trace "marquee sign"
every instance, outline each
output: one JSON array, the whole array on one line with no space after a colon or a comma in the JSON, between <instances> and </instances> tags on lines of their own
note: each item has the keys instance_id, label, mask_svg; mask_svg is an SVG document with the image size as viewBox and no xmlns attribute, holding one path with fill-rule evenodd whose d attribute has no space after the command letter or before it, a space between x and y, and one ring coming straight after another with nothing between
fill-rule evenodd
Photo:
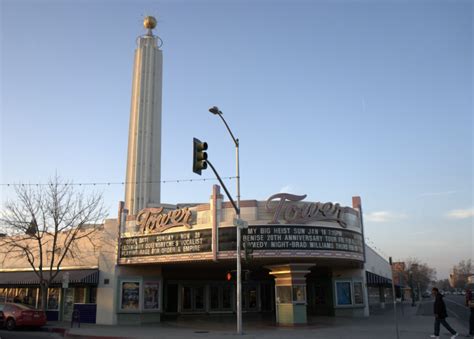
<instances>
[{"instance_id":1,"label":"marquee sign","mask_svg":"<svg viewBox=\"0 0 474 339\"><path fill-rule=\"evenodd\" d=\"M287 250L310 251L318 250L346 252L363 254L363 239L359 233L347 230L311 226L291 225L249 225L248 229L242 230L242 237L243 245L255 250ZM178 232L174 233L146 235L122 238L120 245L120 257L125 258L168 255L173 255L208 252L212 252L212 229L203 229L205 230ZM219 251L236 251L236 227L224 227L219 230Z\"/></svg>"},{"instance_id":2,"label":"marquee sign","mask_svg":"<svg viewBox=\"0 0 474 339\"><path fill-rule=\"evenodd\" d=\"M249 225L248 230L243 230L242 235L243 247L247 246L254 250L288 250L309 251L314 250L337 251L349 252L363 254L363 241L362 237L359 233L347 230L309 226L292 225L278 226L256 225ZM236 238L236 232L234 228L222 228L219 234L219 250L235 250Z\"/></svg>"},{"instance_id":3,"label":"marquee sign","mask_svg":"<svg viewBox=\"0 0 474 339\"><path fill-rule=\"evenodd\" d=\"M279 220L283 219L288 224L303 224L312 221L336 221L342 228L347 228L347 224L342 218L344 210L338 203L334 204L329 202L325 203L318 202L316 203L303 203L297 204L294 202L299 202L306 198L307 195L296 195L285 193L278 193L269 197L266 203L266 210L273 213L273 217L269 224L280 224ZM276 203L273 203L275 199Z\"/></svg>"},{"instance_id":4,"label":"marquee sign","mask_svg":"<svg viewBox=\"0 0 474 339\"><path fill-rule=\"evenodd\" d=\"M180 232L163 234L156 234L144 236L138 236L122 238L120 245L120 257L125 258L145 256L154 256L189 253L210 252L211 250L211 244L212 232L209 228L205 230Z\"/></svg>"},{"instance_id":5,"label":"marquee sign","mask_svg":"<svg viewBox=\"0 0 474 339\"><path fill-rule=\"evenodd\" d=\"M167 213L163 213L163 206L158 208L146 208L140 211L137 216L137 224L140 228L142 233L160 233L168 229L173 227L184 226L190 229L192 228L189 223L192 215L191 211L187 208L178 209L170 211Z\"/></svg>"}]
</instances>

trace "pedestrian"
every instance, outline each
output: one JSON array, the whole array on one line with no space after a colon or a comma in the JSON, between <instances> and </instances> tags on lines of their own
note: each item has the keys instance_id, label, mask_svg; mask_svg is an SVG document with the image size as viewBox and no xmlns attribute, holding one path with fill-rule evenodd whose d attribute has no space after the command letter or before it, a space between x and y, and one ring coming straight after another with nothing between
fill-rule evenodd
<instances>
[{"instance_id":1,"label":"pedestrian","mask_svg":"<svg viewBox=\"0 0 474 339\"><path fill-rule=\"evenodd\" d=\"M439 339L440 325L441 324L452 334L451 339L458 337L458 333L447 323L446 319L448 315L447 314L446 306L443 299L443 296L436 287L432 287L432 293L435 298L434 307L435 322L434 325L434 334L429 336L431 337Z\"/></svg>"},{"instance_id":2,"label":"pedestrian","mask_svg":"<svg viewBox=\"0 0 474 339\"><path fill-rule=\"evenodd\" d=\"M473 283L469 284L469 288L466 292L466 306L470 308L470 313L469 330L469 334L473 336L474 339L474 294L473 290L474 286L474 276L472 277Z\"/></svg>"}]
</instances>

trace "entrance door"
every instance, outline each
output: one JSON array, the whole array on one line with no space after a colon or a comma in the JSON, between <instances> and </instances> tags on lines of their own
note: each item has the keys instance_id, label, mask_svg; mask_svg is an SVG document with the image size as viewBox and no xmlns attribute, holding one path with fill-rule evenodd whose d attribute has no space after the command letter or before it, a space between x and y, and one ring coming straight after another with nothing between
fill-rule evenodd
<instances>
[{"instance_id":1,"label":"entrance door","mask_svg":"<svg viewBox=\"0 0 474 339\"><path fill-rule=\"evenodd\" d=\"M183 285L181 289L181 308L182 312L205 312L205 285Z\"/></svg>"},{"instance_id":2,"label":"entrance door","mask_svg":"<svg viewBox=\"0 0 474 339\"><path fill-rule=\"evenodd\" d=\"M177 313L178 311L178 284L167 284L166 286L165 301L166 304L165 311L171 313Z\"/></svg>"},{"instance_id":3,"label":"entrance door","mask_svg":"<svg viewBox=\"0 0 474 339\"><path fill-rule=\"evenodd\" d=\"M258 285L253 283L249 284L243 284L242 289L242 307L243 311L251 312L253 311L257 311L259 310L258 299Z\"/></svg>"},{"instance_id":4,"label":"entrance door","mask_svg":"<svg viewBox=\"0 0 474 339\"><path fill-rule=\"evenodd\" d=\"M209 307L211 312L228 311L232 311L233 307L233 288L232 284L228 283L216 283L209 286Z\"/></svg>"},{"instance_id":5,"label":"entrance door","mask_svg":"<svg viewBox=\"0 0 474 339\"><path fill-rule=\"evenodd\" d=\"M275 303L274 296L274 290L275 288L273 284L267 283L263 283L260 285L261 299L261 310L265 312L266 311L273 311Z\"/></svg>"},{"instance_id":6,"label":"entrance door","mask_svg":"<svg viewBox=\"0 0 474 339\"><path fill-rule=\"evenodd\" d=\"M308 294L308 312L314 315L333 316L334 314L332 295L332 291L331 280L326 278L319 278L314 281L308 282L307 286Z\"/></svg>"}]
</instances>

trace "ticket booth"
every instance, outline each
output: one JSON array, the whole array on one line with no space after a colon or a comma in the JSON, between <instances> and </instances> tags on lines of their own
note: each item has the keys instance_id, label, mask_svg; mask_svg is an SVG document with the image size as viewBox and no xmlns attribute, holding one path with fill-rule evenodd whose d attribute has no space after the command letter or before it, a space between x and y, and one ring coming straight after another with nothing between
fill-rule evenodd
<instances>
[{"instance_id":1,"label":"ticket booth","mask_svg":"<svg viewBox=\"0 0 474 339\"><path fill-rule=\"evenodd\" d=\"M275 278L275 282L276 322L280 325L287 325L306 324L307 320L306 274L310 273L309 268L315 264L308 264L296 263L294 264L288 264L267 266L271 273Z\"/></svg>"}]
</instances>

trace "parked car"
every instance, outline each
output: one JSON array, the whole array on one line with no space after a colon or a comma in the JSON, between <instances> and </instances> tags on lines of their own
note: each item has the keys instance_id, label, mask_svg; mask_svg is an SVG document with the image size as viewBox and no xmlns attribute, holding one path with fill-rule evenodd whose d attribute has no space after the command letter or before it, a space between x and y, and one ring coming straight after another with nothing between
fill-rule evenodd
<instances>
[{"instance_id":1,"label":"parked car","mask_svg":"<svg viewBox=\"0 0 474 339\"><path fill-rule=\"evenodd\" d=\"M429 291L425 291L424 293L423 291L422 297L425 298L429 298L431 297L431 293Z\"/></svg>"},{"instance_id":2,"label":"parked car","mask_svg":"<svg viewBox=\"0 0 474 339\"><path fill-rule=\"evenodd\" d=\"M7 328L8 330L12 330L16 327L27 326L35 327L39 327L44 326L47 322L47 320L45 312L34 308L27 305L14 303L6 303L4 304L0 304L0 312L3 316L3 326Z\"/></svg>"}]
</instances>

